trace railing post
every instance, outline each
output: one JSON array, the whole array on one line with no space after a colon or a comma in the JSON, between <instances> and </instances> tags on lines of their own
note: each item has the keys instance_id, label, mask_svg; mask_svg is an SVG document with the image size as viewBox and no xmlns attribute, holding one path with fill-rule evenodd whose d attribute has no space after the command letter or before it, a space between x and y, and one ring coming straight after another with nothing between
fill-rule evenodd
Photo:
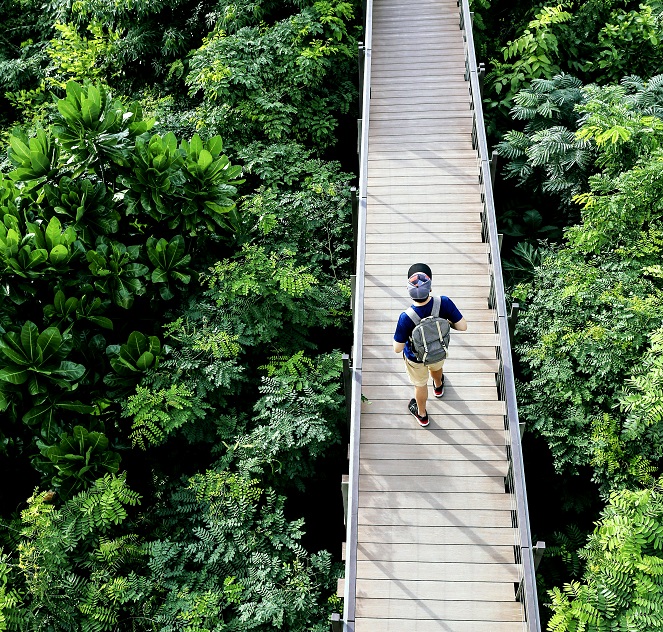
<instances>
[{"instance_id":1,"label":"railing post","mask_svg":"<svg viewBox=\"0 0 663 632\"><path fill-rule=\"evenodd\" d=\"M346 405L346 412L348 427L350 426L351 420L351 392L352 384L351 363L350 354L342 354L343 370L343 383Z\"/></svg>"},{"instance_id":2,"label":"railing post","mask_svg":"<svg viewBox=\"0 0 663 632\"><path fill-rule=\"evenodd\" d=\"M541 541L537 541L537 542L534 548L534 567L535 571L537 571L541 561L543 558L546 546L545 542Z\"/></svg>"},{"instance_id":3,"label":"railing post","mask_svg":"<svg viewBox=\"0 0 663 632\"><path fill-rule=\"evenodd\" d=\"M484 87L485 71L485 63L480 63L478 67L477 75L479 80L479 84L480 94L481 98L483 98Z\"/></svg>"},{"instance_id":4,"label":"railing post","mask_svg":"<svg viewBox=\"0 0 663 632\"><path fill-rule=\"evenodd\" d=\"M341 617L339 613L332 613L331 618L331 632L342 632L342 628Z\"/></svg>"},{"instance_id":5,"label":"railing post","mask_svg":"<svg viewBox=\"0 0 663 632\"><path fill-rule=\"evenodd\" d=\"M508 319L509 333L511 340L514 336L514 332L517 322L520 309L519 303L512 303L511 310Z\"/></svg>"},{"instance_id":6,"label":"railing post","mask_svg":"<svg viewBox=\"0 0 663 632\"><path fill-rule=\"evenodd\" d=\"M490 173L492 186L494 187L496 182L497 168L499 153L495 150L491 153L490 164Z\"/></svg>"},{"instance_id":7,"label":"railing post","mask_svg":"<svg viewBox=\"0 0 663 632\"><path fill-rule=\"evenodd\" d=\"M350 190L351 192L352 218L352 230L353 238L352 242L353 246L353 256L352 269L356 268L357 241L358 223L358 215L359 203L357 189L354 185Z\"/></svg>"},{"instance_id":8,"label":"railing post","mask_svg":"<svg viewBox=\"0 0 663 632\"><path fill-rule=\"evenodd\" d=\"M349 484L349 475L342 475L342 480L341 485L343 502L344 516L344 524L347 525L348 511Z\"/></svg>"},{"instance_id":9,"label":"railing post","mask_svg":"<svg viewBox=\"0 0 663 632\"><path fill-rule=\"evenodd\" d=\"M359 69L358 67L359 79L359 93L361 94L363 90L364 76L364 65L365 49L363 41L358 41L358 61ZM361 113L361 102L359 106Z\"/></svg>"}]
</instances>

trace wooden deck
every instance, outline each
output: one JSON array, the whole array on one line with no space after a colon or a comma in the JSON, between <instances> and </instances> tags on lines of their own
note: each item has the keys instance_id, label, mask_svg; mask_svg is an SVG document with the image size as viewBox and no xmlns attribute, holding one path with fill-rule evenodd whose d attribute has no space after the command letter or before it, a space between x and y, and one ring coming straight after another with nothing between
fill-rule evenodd
<instances>
[{"instance_id":1,"label":"wooden deck","mask_svg":"<svg viewBox=\"0 0 663 632\"><path fill-rule=\"evenodd\" d=\"M496 375L499 365L494 311L488 308L490 277L488 246L482 242L478 155L471 142L472 120L468 88L465 78L465 53L456 0L373 0L370 121L368 151L362 393L368 400L361 408L355 632L513 632L523 630L523 610L513 591L521 572L513 558L517 534L512 521L513 498L505 490L508 434L504 429L505 404L497 398ZM430 427L421 429L406 409L412 394L401 359L392 350L393 331L399 314L410 304L405 287L408 267L418 261L429 263L433 271L433 292L451 296L469 323L467 333L452 332L450 356L445 365L446 391L442 401L429 397Z\"/></svg>"}]
</instances>

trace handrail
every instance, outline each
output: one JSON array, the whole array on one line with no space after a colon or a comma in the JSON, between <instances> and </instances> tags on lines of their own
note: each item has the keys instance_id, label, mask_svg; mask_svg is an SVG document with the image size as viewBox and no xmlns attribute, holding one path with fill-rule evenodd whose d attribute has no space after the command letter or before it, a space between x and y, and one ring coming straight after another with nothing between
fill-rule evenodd
<instances>
[{"instance_id":1,"label":"handrail","mask_svg":"<svg viewBox=\"0 0 663 632\"><path fill-rule=\"evenodd\" d=\"M356 239L356 268L355 277L352 373L350 442L349 467L349 487L346 529L346 560L344 590L343 632L354 632L355 626L357 549L360 428L363 346L364 273L366 250L366 227L368 144L371 72L372 28L373 0L366 0L364 7L365 24L363 69L362 108L359 169L359 208Z\"/></svg>"},{"instance_id":2,"label":"handrail","mask_svg":"<svg viewBox=\"0 0 663 632\"><path fill-rule=\"evenodd\" d=\"M517 406L505 296L488 150L472 28L472 17L468 0L458 0L460 10L460 27L464 32L466 47L466 78L469 82L473 115L473 142L479 153L480 182L482 189L484 237L488 239L491 265L491 297L497 312L497 323L501 356L499 382L501 394L506 403L506 426L510 440L510 483L515 499L517 517L519 556L522 569L522 575L517 595L523 604L528 632L540 632L541 628L537 594L522 452L520 428Z\"/></svg>"}]
</instances>

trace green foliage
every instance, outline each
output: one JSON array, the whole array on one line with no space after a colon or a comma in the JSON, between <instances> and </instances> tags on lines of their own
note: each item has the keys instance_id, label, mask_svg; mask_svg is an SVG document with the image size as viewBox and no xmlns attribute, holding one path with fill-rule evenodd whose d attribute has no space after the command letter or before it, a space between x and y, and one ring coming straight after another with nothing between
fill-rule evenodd
<instances>
[{"instance_id":1,"label":"green foliage","mask_svg":"<svg viewBox=\"0 0 663 632\"><path fill-rule=\"evenodd\" d=\"M550 591L553 614L548 627L551 632L563 632L582 629L591 632L615 629L628 629L636 632L661 628L663 624L662 598L663 594L663 507L660 484L651 488L634 491L623 490L614 492L586 546L579 553L587 565L582 582L575 581Z\"/></svg>"},{"instance_id":2,"label":"green foliage","mask_svg":"<svg viewBox=\"0 0 663 632\"><path fill-rule=\"evenodd\" d=\"M67 498L73 493L78 492L87 487L97 479L108 473L114 474L118 471L121 458L119 454L109 449L109 440L103 433L95 431L90 432L82 426L75 426L71 435L66 434L61 437L59 443L52 445L38 444L41 452L45 459L41 466L46 473L54 473L51 481L62 498Z\"/></svg>"},{"instance_id":3,"label":"green foliage","mask_svg":"<svg viewBox=\"0 0 663 632\"><path fill-rule=\"evenodd\" d=\"M529 23L521 36L506 45L501 52L505 63L493 61L493 68L487 78L489 84L497 99L489 104L493 107L511 108L513 96L532 80L543 78L550 79L560 71L559 61L560 53L558 34L559 26L570 21L573 16L560 5L543 7Z\"/></svg>"},{"instance_id":4,"label":"green foliage","mask_svg":"<svg viewBox=\"0 0 663 632\"><path fill-rule=\"evenodd\" d=\"M191 388L183 384L173 384L167 389L161 389L157 391L138 386L135 395L130 396L123 406L123 416L132 418L131 442L144 450L151 445L159 445L165 442L168 437L184 425L195 423L199 418L204 418L211 406L194 393Z\"/></svg>"},{"instance_id":5,"label":"green foliage","mask_svg":"<svg viewBox=\"0 0 663 632\"><path fill-rule=\"evenodd\" d=\"M129 602L138 612L144 597L139 588L141 581L133 572L125 573L127 563L140 554L128 538L109 538L105 535L127 519L127 508L139 504L139 495L128 488L124 478L109 475L95 481L89 490L77 494L58 509L52 504L53 492L36 493L29 499L27 508L21 512L21 518L13 526L18 559L13 563L14 604L20 599L20 614L13 614L14 625L8 629L47 629L62 630L79 627L87 632L112 630L118 624L120 608Z\"/></svg>"},{"instance_id":6,"label":"green foliage","mask_svg":"<svg viewBox=\"0 0 663 632\"><path fill-rule=\"evenodd\" d=\"M315 461L331 444L338 442L340 421L343 417L343 395L339 392L342 363L339 353L319 356L313 361L299 352L292 356L271 358L270 364L264 367L269 374L263 380L259 390L262 396L254 406L254 414L247 426L246 434L238 436L234 445L227 447L227 451L222 458L222 463L230 463L235 460L240 471L248 476L264 471L265 466L271 466L272 473L280 482L293 480L303 488L303 478L312 475Z\"/></svg>"},{"instance_id":7,"label":"green foliage","mask_svg":"<svg viewBox=\"0 0 663 632\"><path fill-rule=\"evenodd\" d=\"M602 421L613 410L624 379L637 365L648 342L648 333L663 316L663 297L656 285L642 275L643 264L632 258L630 252L624 254L624 259L611 255L586 261L576 250L566 249L555 252L548 252L535 272L527 297L527 308L522 314L517 330L518 349L526 381L519 386L520 415L530 426L546 438L558 468L572 470L592 460L592 455L606 448L592 439L592 426ZM609 481L597 472L600 481L609 485Z\"/></svg>"},{"instance_id":8,"label":"green foliage","mask_svg":"<svg viewBox=\"0 0 663 632\"><path fill-rule=\"evenodd\" d=\"M211 130L221 132L226 140L236 145L254 140L281 141L287 138L298 141L312 140L320 148L333 143L337 112L346 113L356 90L348 79L356 53L356 43L346 27L353 14L353 4L335 0L315 2L303 8L299 13L265 26L246 26L235 32L226 32L221 24L205 39L203 45L189 57L190 72L186 79L191 95L203 94L204 100L200 117Z\"/></svg>"},{"instance_id":9,"label":"green foliage","mask_svg":"<svg viewBox=\"0 0 663 632\"><path fill-rule=\"evenodd\" d=\"M134 156L132 175L121 180L129 189L126 195L129 214L147 213L158 224L165 223L171 229L183 228L192 235L204 225L212 233L219 227L227 226L223 216L234 207L233 197L237 192L236 185L244 181L237 179L241 172L241 166L231 166L228 157L222 154L223 144L220 137L216 136L203 143L198 133L194 135L190 142L182 141L179 148L174 134L168 133L163 138L156 134L150 139L138 139Z\"/></svg>"},{"instance_id":10,"label":"green foliage","mask_svg":"<svg viewBox=\"0 0 663 632\"><path fill-rule=\"evenodd\" d=\"M177 235L169 241L163 238L157 240L153 237L149 238L146 245L147 255L154 268L151 277L151 283L160 284L159 289L162 298L167 301L175 296L170 288L170 282L178 282L184 285L188 285L191 279L191 275L187 266L191 260L191 255L185 254L185 244L184 239L181 235Z\"/></svg>"},{"instance_id":11,"label":"green foliage","mask_svg":"<svg viewBox=\"0 0 663 632\"><path fill-rule=\"evenodd\" d=\"M301 520L290 522L284 516L285 498L276 494L272 489L261 489L257 480L222 471L208 470L189 479L186 486L174 491L158 516L160 538L148 544L150 569L163 596L163 605L156 618L161 630L214 630L223 625L236 630L266 632L273 629L324 632L328 627L328 614L320 603L321 590L330 591L335 578L328 553L307 554L300 543L303 525Z\"/></svg>"}]
</instances>

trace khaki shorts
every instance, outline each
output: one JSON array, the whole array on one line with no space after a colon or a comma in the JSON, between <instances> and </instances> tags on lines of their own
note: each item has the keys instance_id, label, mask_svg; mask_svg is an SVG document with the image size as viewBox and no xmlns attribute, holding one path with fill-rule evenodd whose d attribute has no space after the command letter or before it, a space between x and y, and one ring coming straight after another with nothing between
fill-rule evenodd
<instances>
[{"instance_id":1,"label":"khaki shorts","mask_svg":"<svg viewBox=\"0 0 663 632\"><path fill-rule=\"evenodd\" d=\"M403 354L407 374L410 381L414 386L419 387L426 386L429 378L429 372L433 372L441 370L444 364L444 359L438 362L427 366L422 363L415 363L407 359L407 357Z\"/></svg>"}]
</instances>

